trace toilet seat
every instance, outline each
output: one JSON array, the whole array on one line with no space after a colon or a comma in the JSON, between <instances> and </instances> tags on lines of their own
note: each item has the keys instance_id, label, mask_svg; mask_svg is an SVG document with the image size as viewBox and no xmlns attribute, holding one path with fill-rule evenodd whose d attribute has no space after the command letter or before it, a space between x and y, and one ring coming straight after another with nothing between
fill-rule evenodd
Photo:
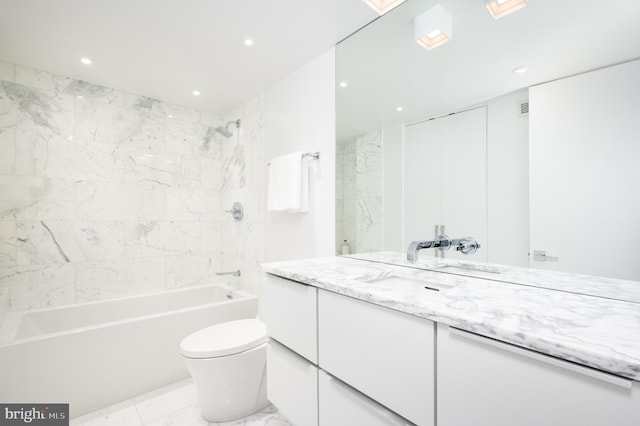
<instances>
[{"instance_id":1,"label":"toilet seat","mask_svg":"<svg viewBox=\"0 0 640 426\"><path fill-rule=\"evenodd\" d=\"M243 319L216 324L197 331L183 339L180 346L182 355L186 357L199 359L221 357L227 356L243 352L261 345L267 341L266 328L264 324L256 319Z\"/></svg>"}]
</instances>

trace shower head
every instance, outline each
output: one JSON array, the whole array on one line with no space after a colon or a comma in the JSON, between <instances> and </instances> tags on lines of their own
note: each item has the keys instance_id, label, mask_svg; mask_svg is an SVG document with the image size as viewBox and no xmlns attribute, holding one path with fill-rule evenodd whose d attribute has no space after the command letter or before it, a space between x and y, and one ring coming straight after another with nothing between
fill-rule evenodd
<instances>
[{"instance_id":1,"label":"shower head","mask_svg":"<svg viewBox=\"0 0 640 426\"><path fill-rule=\"evenodd\" d=\"M230 138L233 134L225 127L220 126L215 129L215 130L227 138Z\"/></svg>"},{"instance_id":2,"label":"shower head","mask_svg":"<svg viewBox=\"0 0 640 426\"><path fill-rule=\"evenodd\" d=\"M218 132L227 138L229 138L234 134L229 130L229 126L231 123L235 123L236 128L240 128L240 119L228 121L225 127L220 126L215 129Z\"/></svg>"}]
</instances>

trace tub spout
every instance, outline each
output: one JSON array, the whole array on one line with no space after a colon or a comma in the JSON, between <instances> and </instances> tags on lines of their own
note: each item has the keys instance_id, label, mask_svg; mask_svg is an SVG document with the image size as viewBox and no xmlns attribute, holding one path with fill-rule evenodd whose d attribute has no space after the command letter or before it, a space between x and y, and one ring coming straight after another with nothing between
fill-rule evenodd
<instances>
[{"instance_id":1,"label":"tub spout","mask_svg":"<svg viewBox=\"0 0 640 426\"><path fill-rule=\"evenodd\" d=\"M219 276L229 275L237 277L241 276L241 271L239 270L235 270L237 271L219 272L217 272L216 275Z\"/></svg>"}]
</instances>

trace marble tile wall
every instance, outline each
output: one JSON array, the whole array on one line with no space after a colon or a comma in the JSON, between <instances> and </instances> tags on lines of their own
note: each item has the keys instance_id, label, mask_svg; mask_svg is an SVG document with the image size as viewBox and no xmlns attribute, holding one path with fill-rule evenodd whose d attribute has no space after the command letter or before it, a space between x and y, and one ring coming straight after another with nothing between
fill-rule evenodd
<instances>
[{"instance_id":1,"label":"marble tile wall","mask_svg":"<svg viewBox=\"0 0 640 426\"><path fill-rule=\"evenodd\" d=\"M382 130L378 130L357 137L353 142L341 146L338 152L337 167L341 166L342 170L338 175L337 182L341 182L341 188L337 189L337 216L341 215L341 220L336 227L338 246L346 239L350 245L351 251L358 253L380 251L383 245L383 170L382 163L383 147L382 143L383 137ZM338 253L341 248L337 247Z\"/></svg>"},{"instance_id":2,"label":"marble tile wall","mask_svg":"<svg viewBox=\"0 0 640 426\"><path fill-rule=\"evenodd\" d=\"M213 130L225 119L156 100L0 61L0 286L9 288L11 310L20 310L102 299L212 282L218 270L245 268L249 277L255 274L263 243L262 226L262 101L260 97L230 113L229 119L242 118L242 127L229 140ZM235 224L224 211L236 199L246 202L247 221Z\"/></svg>"},{"instance_id":3,"label":"marble tile wall","mask_svg":"<svg viewBox=\"0 0 640 426\"><path fill-rule=\"evenodd\" d=\"M344 173L345 151L349 145L347 144L342 144L338 143L336 147L336 216L336 226L335 233L336 231L335 245L336 243L335 252L337 254L341 254L341 246L343 242L347 238L345 234L344 215L344 206L345 202L344 197Z\"/></svg>"},{"instance_id":4,"label":"marble tile wall","mask_svg":"<svg viewBox=\"0 0 640 426\"><path fill-rule=\"evenodd\" d=\"M222 220L222 264L225 271L241 270L241 278L228 277L224 280L233 285L238 286L260 296L261 290L262 270L259 264L265 260L265 244L266 184L267 174L264 153L264 95L261 94L223 116L222 123L240 119L242 124L237 130L233 124L229 127L233 134L231 138L221 140L222 164L221 191L222 206L224 210L230 209L235 201L242 203L244 211L243 221L234 221L230 213L224 213Z\"/></svg>"}]
</instances>

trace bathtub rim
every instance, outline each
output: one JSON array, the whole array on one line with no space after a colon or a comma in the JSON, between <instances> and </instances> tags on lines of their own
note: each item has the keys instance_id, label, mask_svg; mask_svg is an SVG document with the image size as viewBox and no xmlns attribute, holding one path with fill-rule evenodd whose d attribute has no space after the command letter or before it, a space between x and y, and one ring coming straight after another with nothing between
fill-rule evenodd
<instances>
[{"instance_id":1,"label":"bathtub rim","mask_svg":"<svg viewBox=\"0 0 640 426\"><path fill-rule=\"evenodd\" d=\"M206 308L216 305L225 305L258 298L256 295L245 290L236 288L223 282L189 286L172 289L99 300L34 309L11 312L7 313L5 319L0 325L0 349L7 346L35 341L48 338L53 338L70 334L77 334L105 327L125 324L136 321L147 320L179 312L188 312ZM76 306L87 306L114 303L124 300L138 299L158 295L163 295L201 289L210 287L219 287L225 289L233 298L220 300L215 302L203 303L184 308L168 310L156 313L143 315L80 327L70 328L63 330L15 339L15 335L22 320L26 316L33 313L61 311Z\"/></svg>"}]
</instances>

